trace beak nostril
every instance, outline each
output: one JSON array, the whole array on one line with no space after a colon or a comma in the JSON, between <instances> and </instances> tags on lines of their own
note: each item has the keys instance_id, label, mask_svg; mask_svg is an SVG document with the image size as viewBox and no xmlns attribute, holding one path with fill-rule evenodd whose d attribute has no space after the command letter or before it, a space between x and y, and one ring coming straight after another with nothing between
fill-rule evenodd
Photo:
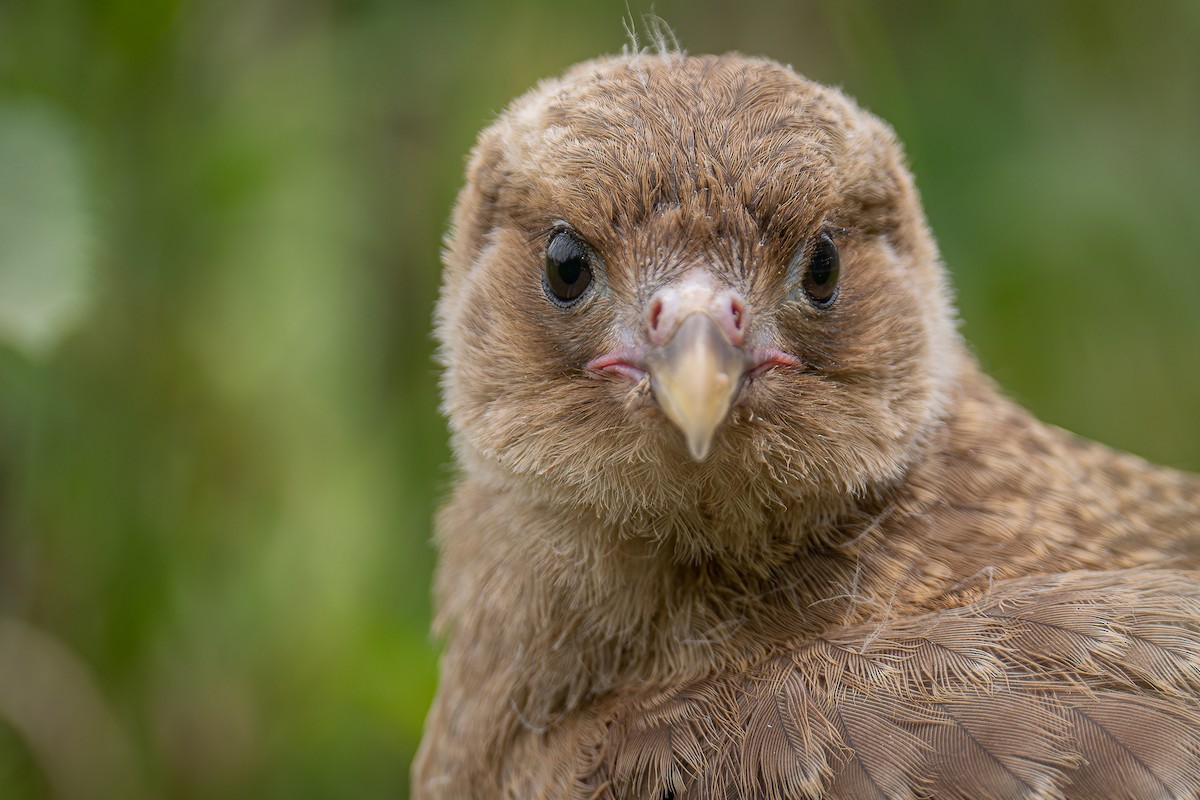
<instances>
[{"instance_id":1,"label":"beak nostril","mask_svg":"<svg viewBox=\"0 0 1200 800\"><path fill-rule=\"evenodd\" d=\"M742 346L752 319L752 311L741 294L732 286L719 286L708 271L698 268L661 288L648 299L642 314L642 323L649 344L661 346L673 337L678 326L693 314L700 313L712 320L734 346Z\"/></svg>"},{"instance_id":2,"label":"beak nostril","mask_svg":"<svg viewBox=\"0 0 1200 800\"><path fill-rule=\"evenodd\" d=\"M734 297L730 302L730 309L733 326L736 331L741 331L743 327L745 314L744 308L741 302Z\"/></svg>"},{"instance_id":3,"label":"beak nostril","mask_svg":"<svg viewBox=\"0 0 1200 800\"><path fill-rule=\"evenodd\" d=\"M648 314L648 321L649 327L652 332L656 332L658 329L663 309L663 303L661 299L655 298L650 307Z\"/></svg>"}]
</instances>

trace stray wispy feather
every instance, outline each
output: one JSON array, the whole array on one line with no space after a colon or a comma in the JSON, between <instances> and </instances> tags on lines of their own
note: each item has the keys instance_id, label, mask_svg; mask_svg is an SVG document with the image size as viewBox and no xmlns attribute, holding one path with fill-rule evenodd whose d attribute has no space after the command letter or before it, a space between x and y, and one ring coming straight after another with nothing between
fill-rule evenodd
<instances>
[{"instance_id":1,"label":"stray wispy feather","mask_svg":"<svg viewBox=\"0 0 1200 800\"><path fill-rule=\"evenodd\" d=\"M1200 480L1081 439L1034 419L985 378L960 337L943 267L893 131L845 97L762 58L684 56L660 30L652 47L582 64L517 100L480 136L454 216L437 319L445 400L460 477L438 521L437 630L447 638L440 686L413 773L416 798L1071 798L1200 797Z\"/></svg>"}]
</instances>

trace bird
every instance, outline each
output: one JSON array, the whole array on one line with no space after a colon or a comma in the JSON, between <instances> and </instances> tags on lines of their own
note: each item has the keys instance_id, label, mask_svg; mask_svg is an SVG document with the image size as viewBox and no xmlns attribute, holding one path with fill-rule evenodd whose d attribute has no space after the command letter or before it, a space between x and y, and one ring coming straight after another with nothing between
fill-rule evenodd
<instances>
[{"instance_id":1,"label":"bird","mask_svg":"<svg viewBox=\"0 0 1200 800\"><path fill-rule=\"evenodd\" d=\"M1200 797L1200 477L1149 463L1039 421L987 378L961 335L948 278L895 132L848 97L769 59L732 54L695 56L661 47L582 62L513 101L478 137L450 223L435 325L456 479L436 522L435 633L444 639L438 687L411 774L414 798L1035 798Z\"/></svg>"}]
</instances>

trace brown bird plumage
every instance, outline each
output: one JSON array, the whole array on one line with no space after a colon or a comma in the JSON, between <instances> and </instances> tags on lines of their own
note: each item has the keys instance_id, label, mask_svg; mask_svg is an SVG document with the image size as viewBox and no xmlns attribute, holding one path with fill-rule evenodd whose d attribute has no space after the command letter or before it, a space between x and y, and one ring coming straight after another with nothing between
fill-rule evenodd
<instances>
[{"instance_id":1,"label":"brown bird plumage","mask_svg":"<svg viewBox=\"0 0 1200 800\"><path fill-rule=\"evenodd\" d=\"M439 521L438 630L447 637L440 686L413 774L416 798L1069 798L1200 797L1200 480L1079 439L1034 419L984 378L959 337L942 267L893 132L843 96L766 60L661 53L586 62L516 101L479 139L455 213L438 316L447 411L461 477Z\"/></svg>"}]
</instances>

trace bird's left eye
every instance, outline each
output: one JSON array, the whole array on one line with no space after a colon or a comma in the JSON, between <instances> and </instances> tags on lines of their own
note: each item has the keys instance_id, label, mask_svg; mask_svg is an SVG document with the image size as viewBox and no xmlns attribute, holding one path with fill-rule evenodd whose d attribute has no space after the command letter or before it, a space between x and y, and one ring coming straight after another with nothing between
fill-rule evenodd
<instances>
[{"instance_id":1,"label":"bird's left eye","mask_svg":"<svg viewBox=\"0 0 1200 800\"><path fill-rule=\"evenodd\" d=\"M589 259L591 251L577 238L568 231L560 231L552 236L546 251L545 266L543 285L548 298L556 304L565 307L572 305L582 296L592 281L593 275Z\"/></svg>"},{"instance_id":2,"label":"bird's left eye","mask_svg":"<svg viewBox=\"0 0 1200 800\"><path fill-rule=\"evenodd\" d=\"M802 268L801 286L813 305L822 310L831 306L836 298L840 273L840 259L836 245L829 233L823 231L810 243L806 254L797 254L797 258L805 259Z\"/></svg>"}]
</instances>

